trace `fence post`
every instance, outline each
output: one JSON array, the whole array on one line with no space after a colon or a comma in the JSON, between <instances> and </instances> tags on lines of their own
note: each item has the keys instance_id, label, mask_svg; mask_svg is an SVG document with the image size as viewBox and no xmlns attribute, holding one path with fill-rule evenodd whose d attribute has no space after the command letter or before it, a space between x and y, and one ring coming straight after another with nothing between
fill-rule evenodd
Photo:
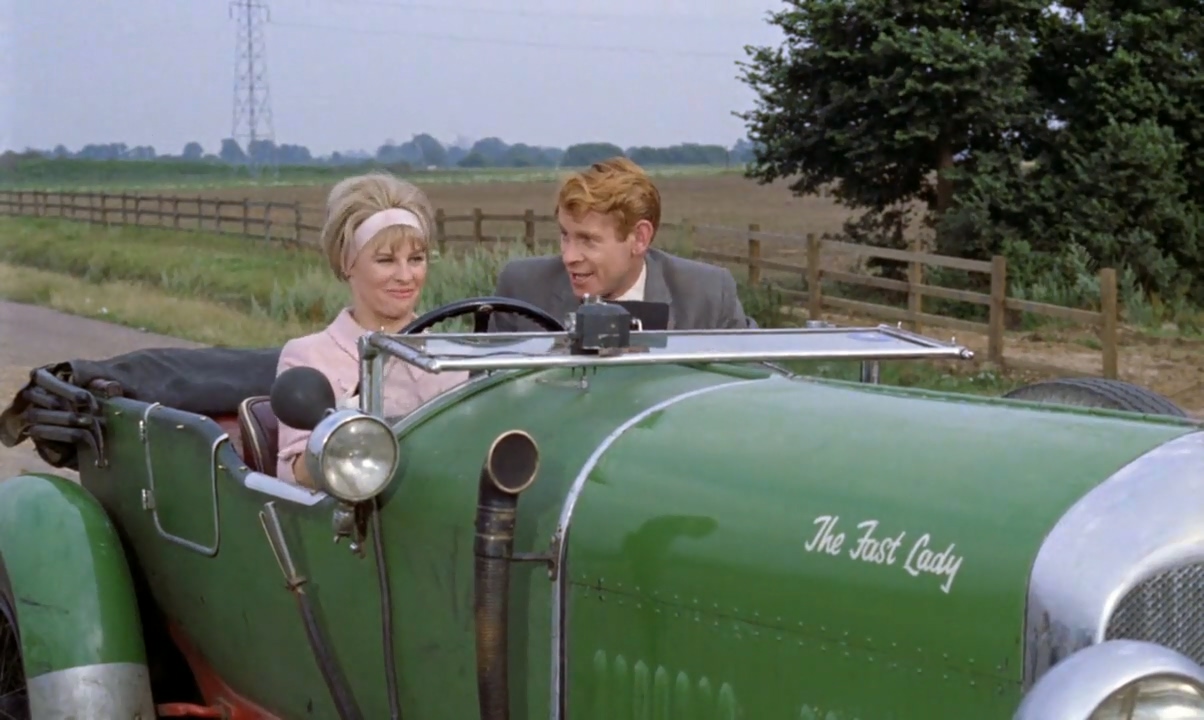
<instances>
[{"instance_id":1,"label":"fence post","mask_svg":"<svg viewBox=\"0 0 1204 720\"><path fill-rule=\"evenodd\" d=\"M991 273L989 319L988 359L1000 367L1003 367L1003 348L1006 306L1007 270L1007 264L1006 257L999 255L992 257L991 266Z\"/></svg>"},{"instance_id":2,"label":"fence post","mask_svg":"<svg viewBox=\"0 0 1204 720\"><path fill-rule=\"evenodd\" d=\"M524 215L524 240L529 252L534 255L536 249L536 241L535 214L533 209L526 209Z\"/></svg>"},{"instance_id":3,"label":"fence post","mask_svg":"<svg viewBox=\"0 0 1204 720\"><path fill-rule=\"evenodd\" d=\"M1102 268L1099 272L1101 315L1100 337L1102 348L1103 377L1110 379L1118 379L1118 341L1119 307L1116 269L1112 268Z\"/></svg>"},{"instance_id":4,"label":"fence post","mask_svg":"<svg viewBox=\"0 0 1204 720\"><path fill-rule=\"evenodd\" d=\"M244 198L242 202L242 208L243 212L242 216L243 232L244 235L249 236L250 234L249 230L250 220L250 203L249 198Z\"/></svg>"},{"instance_id":5,"label":"fence post","mask_svg":"<svg viewBox=\"0 0 1204 720\"><path fill-rule=\"evenodd\" d=\"M447 242L446 235L446 211L441 207L436 210L435 219L435 231L437 246L441 257L446 254L446 246Z\"/></svg>"},{"instance_id":6,"label":"fence post","mask_svg":"<svg viewBox=\"0 0 1204 720\"><path fill-rule=\"evenodd\" d=\"M294 241L298 246L302 244L302 234L303 230L302 225L302 210L301 205L298 201L292 204L294 215L293 229L294 231Z\"/></svg>"},{"instance_id":7,"label":"fence post","mask_svg":"<svg viewBox=\"0 0 1204 720\"><path fill-rule=\"evenodd\" d=\"M272 223L272 216L273 202L269 199L266 203L264 211L263 224L264 238L265 242L270 242L272 239L271 231Z\"/></svg>"},{"instance_id":8,"label":"fence post","mask_svg":"<svg viewBox=\"0 0 1204 720\"><path fill-rule=\"evenodd\" d=\"M920 287L924 281L924 266L918 256L923 252L922 241L920 237L914 235L909 242L909 250L917 255L908 264L908 313L912 319L910 324L912 331L918 333L922 332L922 325L920 318L922 312L922 301L923 295Z\"/></svg>"},{"instance_id":9,"label":"fence post","mask_svg":"<svg viewBox=\"0 0 1204 720\"><path fill-rule=\"evenodd\" d=\"M682 218L679 225L680 230L682 234L682 239L683 245L682 252L690 256L694 255L695 226L693 222L687 218Z\"/></svg>"},{"instance_id":10,"label":"fence post","mask_svg":"<svg viewBox=\"0 0 1204 720\"><path fill-rule=\"evenodd\" d=\"M173 226L176 230L180 228L179 196L171 196L172 204Z\"/></svg>"},{"instance_id":11,"label":"fence post","mask_svg":"<svg viewBox=\"0 0 1204 720\"><path fill-rule=\"evenodd\" d=\"M758 238L748 237L748 281L751 287L755 288L761 284L761 243ZM757 223L750 223L748 227L750 233L755 233L760 232L760 225Z\"/></svg>"},{"instance_id":12,"label":"fence post","mask_svg":"<svg viewBox=\"0 0 1204 720\"><path fill-rule=\"evenodd\" d=\"M473 213L473 235L475 243L479 244L483 244L484 240L483 231L483 213L481 208L474 208Z\"/></svg>"},{"instance_id":13,"label":"fence post","mask_svg":"<svg viewBox=\"0 0 1204 720\"><path fill-rule=\"evenodd\" d=\"M808 314L810 320L816 321L820 320L822 315L823 295L821 284L821 272L822 240L814 233L807 233L807 268Z\"/></svg>"}]
</instances>

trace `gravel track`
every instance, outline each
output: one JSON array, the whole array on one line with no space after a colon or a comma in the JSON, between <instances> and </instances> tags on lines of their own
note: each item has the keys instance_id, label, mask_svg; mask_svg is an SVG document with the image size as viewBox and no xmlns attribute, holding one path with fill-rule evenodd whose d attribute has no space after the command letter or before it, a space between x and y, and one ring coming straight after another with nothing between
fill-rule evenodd
<instances>
[{"instance_id":1,"label":"gravel track","mask_svg":"<svg viewBox=\"0 0 1204 720\"><path fill-rule=\"evenodd\" d=\"M104 359L135 350L156 347L200 347L198 343L140 331L135 329L71 315L36 306L0 301L0 407L7 407L18 390L28 382L30 370L43 365L75 359ZM38 457L30 442L26 442L15 448L0 447L0 480L25 471L54 472L76 477L74 473L50 467Z\"/></svg>"}]
</instances>

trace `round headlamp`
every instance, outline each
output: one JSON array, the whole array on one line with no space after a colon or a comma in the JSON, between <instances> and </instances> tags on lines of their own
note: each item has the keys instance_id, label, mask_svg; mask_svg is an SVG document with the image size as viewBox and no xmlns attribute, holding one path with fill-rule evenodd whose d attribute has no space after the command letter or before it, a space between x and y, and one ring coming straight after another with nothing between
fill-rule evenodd
<instances>
[{"instance_id":1,"label":"round headlamp","mask_svg":"<svg viewBox=\"0 0 1204 720\"><path fill-rule=\"evenodd\" d=\"M321 490L347 502L362 502L379 494L391 481L399 462L399 450L397 440L390 426L380 419L355 409L342 409L327 415L312 431L306 446L306 465L310 475Z\"/></svg>"},{"instance_id":2,"label":"round headlamp","mask_svg":"<svg viewBox=\"0 0 1204 720\"><path fill-rule=\"evenodd\" d=\"M1204 717L1204 689L1200 684L1172 675L1148 677L1132 682L1116 691L1090 716L1090 720L1196 720Z\"/></svg>"},{"instance_id":3,"label":"round headlamp","mask_svg":"<svg viewBox=\"0 0 1204 720\"><path fill-rule=\"evenodd\" d=\"M1155 643L1130 640L1114 640L1087 647L1054 665L1028 692L1013 720L1031 720L1056 718L1060 720L1204 720L1204 668L1180 653Z\"/></svg>"}]
</instances>

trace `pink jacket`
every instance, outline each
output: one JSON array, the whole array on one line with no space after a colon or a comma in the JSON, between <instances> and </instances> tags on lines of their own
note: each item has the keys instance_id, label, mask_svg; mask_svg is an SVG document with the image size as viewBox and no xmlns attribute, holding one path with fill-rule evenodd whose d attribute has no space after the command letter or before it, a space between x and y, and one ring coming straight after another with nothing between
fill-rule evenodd
<instances>
[{"instance_id":1,"label":"pink jacket","mask_svg":"<svg viewBox=\"0 0 1204 720\"><path fill-rule=\"evenodd\" d=\"M330 380L340 407L358 407L358 395L353 395L359 382L359 359L357 343L359 337L367 333L351 316L349 309L344 309L325 330L288 341L281 351L276 375L294 366L309 366L319 370ZM396 358L390 357L386 359L384 387L384 411L387 416L405 415L432 398L466 380L468 372L426 373ZM277 476L284 480L295 480L291 464L303 450L311 432L292 428L279 423Z\"/></svg>"}]
</instances>

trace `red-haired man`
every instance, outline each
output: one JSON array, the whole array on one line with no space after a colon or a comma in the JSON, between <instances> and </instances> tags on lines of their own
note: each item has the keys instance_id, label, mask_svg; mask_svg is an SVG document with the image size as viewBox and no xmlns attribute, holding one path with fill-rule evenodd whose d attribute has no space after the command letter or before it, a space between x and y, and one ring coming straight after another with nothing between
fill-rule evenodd
<instances>
[{"instance_id":1,"label":"red-haired man","mask_svg":"<svg viewBox=\"0 0 1204 720\"><path fill-rule=\"evenodd\" d=\"M615 157L567 177L558 194L556 214L560 227L561 255L517 259L505 265L498 278L496 295L528 301L560 319L570 314L585 294L618 301L637 300L668 303L670 310L669 329L742 329L757 326L744 314L733 275L725 268L676 256L651 247L660 223L660 194L646 172L626 157ZM504 332L541 330L534 322L511 313L499 313L493 316L493 330Z\"/></svg>"}]
</instances>

